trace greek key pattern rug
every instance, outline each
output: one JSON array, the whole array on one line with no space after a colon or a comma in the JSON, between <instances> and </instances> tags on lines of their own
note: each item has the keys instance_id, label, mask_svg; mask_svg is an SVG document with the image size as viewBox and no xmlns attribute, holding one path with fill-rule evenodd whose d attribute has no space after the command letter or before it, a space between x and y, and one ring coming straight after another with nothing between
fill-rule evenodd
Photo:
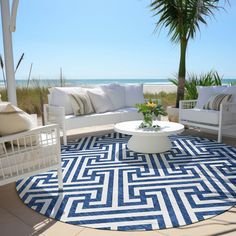
<instances>
[{"instance_id":1,"label":"greek key pattern rug","mask_svg":"<svg viewBox=\"0 0 236 236\"><path fill-rule=\"evenodd\" d=\"M170 151L160 154L140 154L127 150L127 142L130 137L116 133L103 136L97 137L88 137L72 142L62 148L62 159L64 191L58 192L57 171L52 171L18 181L16 185L19 196L25 204L34 210L46 216L71 224L101 229L120 230L151 230L183 226L221 214L236 204L236 148L205 139L186 136L171 136L173 147Z\"/></svg>"}]
</instances>

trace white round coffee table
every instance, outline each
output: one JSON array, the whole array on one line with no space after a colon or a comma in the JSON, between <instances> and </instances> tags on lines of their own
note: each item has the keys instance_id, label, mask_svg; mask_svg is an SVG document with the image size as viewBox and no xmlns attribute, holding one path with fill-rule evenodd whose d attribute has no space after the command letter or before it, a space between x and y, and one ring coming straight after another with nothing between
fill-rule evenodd
<instances>
[{"instance_id":1,"label":"white round coffee table","mask_svg":"<svg viewBox=\"0 0 236 236\"><path fill-rule=\"evenodd\" d=\"M169 135L176 134L180 133L184 131L184 127L182 124L171 122L158 121L154 121L154 125L159 125L161 129L157 130L157 131L151 128L138 128L142 121L141 120L137 121L132 121L117 123L114 128L115 131L123 134L132 135L128 142L128 148L133 151L141 153L159 153L164 152L170 150L172 146L170 141L168 137Z\"/></svg>"}]
</instances>

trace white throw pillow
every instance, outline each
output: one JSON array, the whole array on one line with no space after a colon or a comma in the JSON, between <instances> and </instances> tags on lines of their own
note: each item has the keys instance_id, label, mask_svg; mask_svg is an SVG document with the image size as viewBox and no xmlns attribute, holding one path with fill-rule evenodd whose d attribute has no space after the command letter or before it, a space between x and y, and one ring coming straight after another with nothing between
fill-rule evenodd
<instances>
[{"instance_id":1,"label":"white throw pillow","mask_svg":"<svg viewBox=\"0 0 236 236\"><path fill-rule=\"evenodd\" d=\"M195 108L202 109L203 109L203 107L208 101L211 96L217 93L223 93L223 91L225 88L225 86L197 86L198 96L197 103Z\"/></svg>"},{"instance_id":2,"label":"white throw pillow","mask_svg":"<svg viewBox=\"0 0 236 236\"><path fill-rule=\"evenodd\" d=\"M103 90L99 89L100 88L97 88L93 89L89 89L87 92L89 96L92 103L94 109L96 113L101 113L114 110L113 109L113 105L110 99L107 94L104 93Z\"/></svg>"},{"instance_id":3,"label":"white throw pillow","mask_svg":"<svg viewBox=\"0 0 236 236\"><path fill-rule=\"evenodd\" d=\"M85 93L86 91L86 89L79 87L54 87L50 89L49 88L50 93L49 100L49 105L64 107L65 111L65 114L68 115L74 114L69 94L74 94Z\"/></svg>"},{"instance_id":4,"label":"white throw pillow","mask_svg":"<svg viewBox=\"0 0 236 236\"><path fill-rule=\"evenodd\" d=\"M224 94L232 94L232 98L231 103L236 103L236 86L228 86L230 87L225 87L223 91Z\"/></svg>"},{"instance_id":5,"label":"white throw pillow","mask_svg":"<svg viewBox=\"0 0 236 236\"><path fill-rule=\"evenodd\" d=\"M143 92L143 84L139 84L137 85L125 85L125 94L126 106L129 107L133 107L137 104L143 103L145 102Z\"/></svg>"},{"instance_id":6,"label":"white throw pillow","mask_svg":"<svg viewBox=\"0 0 236 236\"><path fill-rule=\"evenodd\" d=\"M33 120L31 116L20 109L14 106L9 103L0 103L0 136L10 135L13 134L29 130L35 127L35 125Z\"/></svg>"},{"instance_id":7,"label":"white throw pillow","mask_svg":"<svg viewBox=\"0 0 236 236\"><path fill-rule=\"evenodd\" d=\"M104 93L109 97L111 102L112 102L113 106L113 110L117 110L126 106L125 99L125 88L122 86L116 83L114 83L112 84L104 85L100 86Z\"/></svg>"}]
</instances>

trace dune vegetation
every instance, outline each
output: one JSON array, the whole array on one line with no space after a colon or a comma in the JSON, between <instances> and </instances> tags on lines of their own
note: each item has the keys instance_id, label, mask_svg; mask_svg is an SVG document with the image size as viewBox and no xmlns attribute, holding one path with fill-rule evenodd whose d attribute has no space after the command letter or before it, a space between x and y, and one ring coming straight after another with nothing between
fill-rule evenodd
<instances>
[{"instance_id":1,"label":"dune vegetation","mask_svg":"<svg viewBox=\"0 0 236 236\"><path fill-rule=\"evenodd\" d=\"M26 112L30 114L34 114L35 113L39 115L37 116L41 116L43 111L43 104L48 102L47 101L48 88L44 87L32 87L28 88L24 87L18 87L16 90L17 94L18 106L20 108ZM7 101L7 94L5 89L1 89L0 92L2 101Z\"/></svg>"}]
</instances>

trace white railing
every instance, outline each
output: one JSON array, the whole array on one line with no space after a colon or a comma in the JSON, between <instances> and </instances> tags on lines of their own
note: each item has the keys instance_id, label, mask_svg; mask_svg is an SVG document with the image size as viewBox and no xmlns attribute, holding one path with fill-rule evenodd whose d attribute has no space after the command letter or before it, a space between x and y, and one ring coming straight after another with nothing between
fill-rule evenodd
<instances>
[{"instance_id":1,"label":"white railing","mask_svg":"<svg viewBox=\"0 0 236 236\"><path fill-rule=\"evenodd\" d=\"M182 100L184 101L180 101L180 103L178 104L180 104L179 108L182 109L190 109L195 107L197 102L197 100Z\"/></svg>"}]
</instances>

